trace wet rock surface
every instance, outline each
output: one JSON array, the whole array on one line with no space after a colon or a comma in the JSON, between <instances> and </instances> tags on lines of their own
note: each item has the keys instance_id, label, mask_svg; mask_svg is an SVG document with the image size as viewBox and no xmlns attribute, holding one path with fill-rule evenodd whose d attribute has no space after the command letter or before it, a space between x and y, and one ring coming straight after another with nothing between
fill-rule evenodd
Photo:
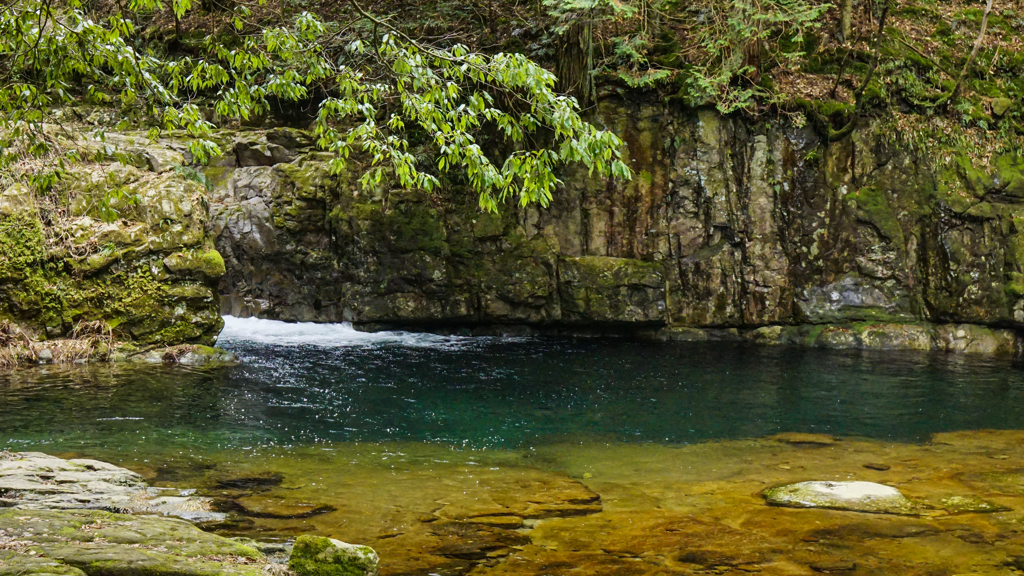
<instances>
[{"instance_id":1,"label":"wet rock surface","mask_svg":"<svg viewBox=\"0 0 1024 576\"><path fill-rule=\"evenodd\" d=\"M208 521L220 519L222 515L212 511L210 499L195 496L177 489L161 489L148 486L141 476L127 469L91 459L74 459L66 460L38 452L24 452L20 453L0 452L0 508L12 508L16 510L50 510L93 509L117 512L171 515L196 521Z\"/></svg>"},{"instance_id":2,"label":"wet rock surface","mask_svg":"<svg viewBox=\"0 0 1024 576\"><path fill-rule=\"evenodd\" d=\"M426 471L408 470L392 484L373 474L358 481L351 479L341 480L344 493L314 488L297 477L296 470L264 471L247 476L221 476L215 469L195 481L208 486L199 492L214 498L217 508L229 514L223 521L204 524L207 529L234 534L259 534L265 537L293 538L307 532L368 544L379 554L382 574L465 574L477 568L496 565L531 541L529 534L538 526L553 519L591 516L603 510L600 496L580 482L566 476L518 466L472 473L464 467L443 478ZM394 504L381 522L377 517L381 500ZM279 477L284 478L280 484L246 481ZM342 537L335 532L340 524L353 530ZM474 478L470 487L462 484L467 473ZM412 493L423 499L409 500ZM304 470L308 463L297 463Z\"/></svg>"},{"instance_id":3,"label":"wet rock surface","mask_svg":"<svg viewBox=\"0 0 1024 576\"><path fill-rule=\"evenodd\" d=\"M222 523L227 515L211 511L211 499L195 495L195 489L150 488L138 473L92 459L62 459L40 453L0 453L0 575L57 574L68 576L253 576L289 573L285 565L291 559L290 569L300 576L376 576L378 559L373 549L310 535L299 538L294 547L288 542L262 543L247 538L231 539L198 530L191 522ZM268 477L229 478L218 487L240 490L257 490L281 483L280 475ZM286 518L305 518L309 515L297 514ZM255 515L262 518L278 518L283 516Z\"/></svg>"},{"instance_id":4,"label":"wet rock surface","mask_svg":"<svg viewBox=\"0 0 1024 576\"><path fill-rule=\"evenodd\" d=\"M183 520L158 517L124 515L92 510L0 510L0 574L63 574L69 576L187 576L260 576L266 563L261 553L252 548L222 537L203 532Z\"/></svg>"}]
</instances>

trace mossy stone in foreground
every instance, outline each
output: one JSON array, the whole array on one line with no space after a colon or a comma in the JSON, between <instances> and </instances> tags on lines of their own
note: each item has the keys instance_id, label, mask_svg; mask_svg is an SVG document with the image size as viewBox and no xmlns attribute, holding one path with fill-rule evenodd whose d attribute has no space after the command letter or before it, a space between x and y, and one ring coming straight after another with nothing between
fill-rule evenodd
<instances>
[{"instance_id":1,"label":"mossy stone in foreground","mask_svg":"<svg viewBox=\"0 0 1024 576\"><path fill-rule=\"evenodd\" d=\"M289 568L299 576L377 576L378 556L374 550L366 546L354 545L324 537L304 535L296 539L289 562Z\"/></svg>"},{"instance_id":2,"label":"mossy stone in foreground","mask_svg":"<svg viewBox=\"0 0 1024 576\"><path fill-rule=\"evenodd\" d=\"M14 550L0 550L0 576L13 576L17 574L52 574L66 576L177 576L262 576L265 559L257 550L226 538L203 532L184 520L155 516L138 516L117 514L94 510L5 510L0 513L0 537Z\"/></svg>"}]
</instances>

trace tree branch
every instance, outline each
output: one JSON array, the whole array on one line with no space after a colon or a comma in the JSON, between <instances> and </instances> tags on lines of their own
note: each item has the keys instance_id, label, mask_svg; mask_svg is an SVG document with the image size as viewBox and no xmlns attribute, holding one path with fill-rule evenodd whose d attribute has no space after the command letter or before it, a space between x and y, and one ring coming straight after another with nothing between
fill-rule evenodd
<instances>
[{"instance_id":1,"label":"tree branch","mask_svg":"<svg viewBox=\"0 0 1024 576\"><path fill-rule=\"evenodd\" d=\"M869 68L861 85L855 93L855 107L853 116L845 127L838 131L829 128L828 141L833 142L844 139L855 129L864 105L863 95L871 81L876 70L879 62L881 40L884 35L885 25L890 8L891 0L883 0L883 6L876 35L874 42L872 59Z\"/></svg>"},{"instance_id":2,"label":"tree branch","mask_svg":"<svg viewBox=\"0 0 1024 576\"><path fill-rule=\"evenodd\" d=\"M979 34L975 42L970 56L961 71L953 88L948 97L943 100L942 104L946 104L956 98L967 75L979 52L985 36L989 18L993 5L993 0L988 0L983 17Z\"/></svg>"}]
</instances>

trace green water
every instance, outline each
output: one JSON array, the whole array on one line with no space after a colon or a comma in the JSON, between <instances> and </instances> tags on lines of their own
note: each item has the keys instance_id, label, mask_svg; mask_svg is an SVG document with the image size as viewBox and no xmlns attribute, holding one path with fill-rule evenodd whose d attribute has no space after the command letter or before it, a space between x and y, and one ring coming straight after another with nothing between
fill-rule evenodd
<instances>
[{"instance_id":1,"label":"green water","mask_svg":"<svg viewBox=\"0 0 1024 576\"><path fill-rule=\"evenodd\" d=\"M720 343L663 344L620 340L481 339L402 334L362 334L343 326L316 326L230 319L220 344L238 353L243 363L229 368L193 369L168 366L33 367L0 374L0 448L95 458L129 467L156 485L196 490L223 519L203 527L226 534L284 541L308 532L372 546L381 557L380 576L552 576L556 575L758 573L768 576L811 575L834 563L858 566L858 574L1005 574L1007 556L993 553L987 534L998 534L1005 549L1024 551L1024 431L1024 373L1016 363L982 357L819 350ZM960 515L929 520L767 506L759 495L765 487L809 480L864 480L898 486L907 496L938 507L948 496L990 499L1010 512ZM763 438L781 432L826 433L840 440L793 441L794 436ZM722 563L744 569L723 573Z\"/></svg>"},{"instance_id":2,"label":"green water","mask_svg":"<svg viewBox=\"0 0 1024 576\"><path fill-rule=\"evenodd\" d=\"M260 321L233 320L221 344L241 356L240 366L216 369L122 366L38 367L0 374L0 448L54 452L117 453L233 451L346 442L408 441L477 449L514 449L570 440L677 444L706 440L758 437L788 430L917 442L935 432L983 428L1024 429L1024 374L1016 364L977 357L916 354L847 352L720 343L657 343L616 340L482 339L403 335L363 335L343 327L295 327Z\"/></svg>"}]
</instances>

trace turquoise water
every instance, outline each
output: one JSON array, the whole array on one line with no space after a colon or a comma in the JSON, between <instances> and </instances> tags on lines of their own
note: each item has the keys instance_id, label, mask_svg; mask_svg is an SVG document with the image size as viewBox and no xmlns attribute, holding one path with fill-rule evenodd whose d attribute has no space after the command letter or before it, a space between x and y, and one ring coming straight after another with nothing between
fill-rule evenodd
<instances>
[{"instance_id":1,"label":"turquoise water","mask_svg":"<svg viewBox=\"0 0 1024 576\"><path fill-rule=\"evenodd\" d=\"M756 437L787 431L814 432L905 441L923 440L933 432L983 428L1024 429L1024 372L1014 363L977 357L746 346L738 343L661 343L603 340L465 338L401 334L361 334L343 326L314 326L231 319L220 344L236 352L244 362L236 367L212 369L124 366L37 367L0 374L0 448L57 452L145 451L150 447L199 451L348 442L418 441L470 448L517 448L576 439L656 443L686 443L704 440Z\"/></svg>"}]
</instances>

